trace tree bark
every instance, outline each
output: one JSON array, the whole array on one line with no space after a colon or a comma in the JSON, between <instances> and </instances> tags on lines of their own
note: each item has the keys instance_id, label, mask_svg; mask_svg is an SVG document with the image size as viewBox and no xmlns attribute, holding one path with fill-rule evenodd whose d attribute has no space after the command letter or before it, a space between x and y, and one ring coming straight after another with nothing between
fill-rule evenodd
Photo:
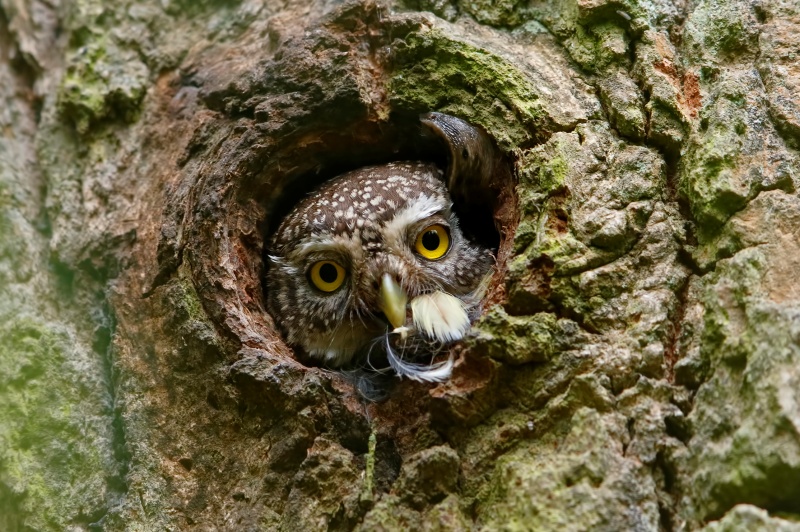
<instances>
[{"instance_id":1,"label":"tree bark","mask_svg":"<svg viewBox=\"0 0 800 532\"><path fill-rule=\"evenodd\" d=\"M0 0L0 530L800 530L800 9L790 0L699 0L695 1L589 0L222 1ZM500 152L499 177L491 212L500 236L497 270L483 316L454 351L459 358L451 380L438 386L400 381L384 403L365 403L341 375L297 361L265 310L265 240L292 203L326 179L367 164L412 158L446 161L440 147L421 134L418 115L435 109L481 126Z\"/></svg>"}]
</instances>

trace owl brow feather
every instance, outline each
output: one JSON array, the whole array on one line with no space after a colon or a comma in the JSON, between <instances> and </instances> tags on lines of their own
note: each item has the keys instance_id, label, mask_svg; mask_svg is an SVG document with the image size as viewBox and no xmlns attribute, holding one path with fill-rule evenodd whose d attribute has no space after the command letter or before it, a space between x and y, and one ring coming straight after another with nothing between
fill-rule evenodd
<instances>
[{"instance_id":1,"label":"owl brow feather","mask_svg":"<svg viewBox=\"0 0 800 532\"><path fill-rule=\"evenodd\" d=\"M420 280L412 279L413 284L411 291L417 295L414 296L427 294L438 291L442 292L451 293L452 290L447 287L440 281L434 278Z\"/></svg>"}]
</instances>

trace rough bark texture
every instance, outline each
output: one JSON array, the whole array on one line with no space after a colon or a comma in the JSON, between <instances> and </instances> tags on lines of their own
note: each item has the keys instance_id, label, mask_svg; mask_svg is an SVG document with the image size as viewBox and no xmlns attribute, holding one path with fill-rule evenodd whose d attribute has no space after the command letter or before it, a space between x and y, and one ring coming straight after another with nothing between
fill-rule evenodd
<instances>
[{"instance_id":1,"label":"rough bark texture","mask_svg":"<svg viewBox=\"0 0 800 532\"><path fill-rule=\"evenodd\" d=\"M800 530L800 8L795 0L555 0L302 1L0 0L0 530L401 530ZM334 174L369 163L438 155L420 138L417 115L434 109L484 127L505 157L517 194L499 201L495 216L503 237L494 288L484 316L457 350L460 358L451 382L433 387L402 381L387 402L365 406L338 375L296 362L264 310L264 241L287 204Z\"/></svg>"}]
</instances>

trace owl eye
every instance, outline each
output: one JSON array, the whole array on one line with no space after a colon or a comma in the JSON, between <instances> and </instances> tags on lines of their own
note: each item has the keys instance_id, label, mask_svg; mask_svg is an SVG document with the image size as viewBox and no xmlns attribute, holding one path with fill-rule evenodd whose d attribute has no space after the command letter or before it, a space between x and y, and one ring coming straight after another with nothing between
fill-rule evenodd
<instances>
[{"instance_id":1,"label":"owl eye","mask_svg":"<svg viewBox=\"0 0 800 532\"><path fill-rule=\"evenodd\" d=\"M315 287L324 292L332 292L336 290L343 284L345 276L345 269L334 261L323 260L315 263L312 267L309 273L309 277L311 282Z\"/></svg>"},{"instance_id":2,"label":"owl eye","mask_svg":"<svg viewBox=\"0 0 800 532\"><path fill-rule=\"evenodd\" d=\"M418 254L427 259L434 260L441 258L447 253L450 243L450 239L447 230L442 225L434 224L421 231L416 239L415 248Z\"/></svg>"}]
</instances>

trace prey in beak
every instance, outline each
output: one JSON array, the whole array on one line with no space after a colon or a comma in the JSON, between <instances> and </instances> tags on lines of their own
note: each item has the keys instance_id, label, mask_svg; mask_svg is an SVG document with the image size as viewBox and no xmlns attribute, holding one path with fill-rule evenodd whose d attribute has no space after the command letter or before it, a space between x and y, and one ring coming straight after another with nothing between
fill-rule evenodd
<instances>
[{"instance_id":1,"label":"prey in beak","mask_svg":"<svg viewBox=\"0 0 800 532\"><path fill-rule=\"evenodd\" d=\"M414 352L418 350L408 343L437 344L441 345L461 339L469 328L470 322L465 303L456 297L441 291L435 291L414 297L409 303L408 296L391 274L384 273L381 278L379 297L379 307L393 328L386 337L385 345L388 362L398 375L419 381L440 382L448 379L452 371L453 361L452 356L442 362L431 364L422 364L405 361L396 351L389 337L393 336L402 344L397 346L402 351ZM406 325L407 309L410 305L411 311L411 326Z\"/></svg>"},{"instance_id":2,"label":"prey in beak","mask_svg":"<svg viewBox=\"0 0 800 532\"><path fill-rule=\"evenodd\" d=\"M468 329L470 324L465 303L456 297L441 291L428 292L412 299L410 305L412 316L413 329L424 334L431 339L445 343L461 339ZM393 328L392 332L402 333L409 330L406 324L408 297L403 289L390 274L384 273L381 279L379 298L379 306Z\"/></svg>"}]
</instances>

